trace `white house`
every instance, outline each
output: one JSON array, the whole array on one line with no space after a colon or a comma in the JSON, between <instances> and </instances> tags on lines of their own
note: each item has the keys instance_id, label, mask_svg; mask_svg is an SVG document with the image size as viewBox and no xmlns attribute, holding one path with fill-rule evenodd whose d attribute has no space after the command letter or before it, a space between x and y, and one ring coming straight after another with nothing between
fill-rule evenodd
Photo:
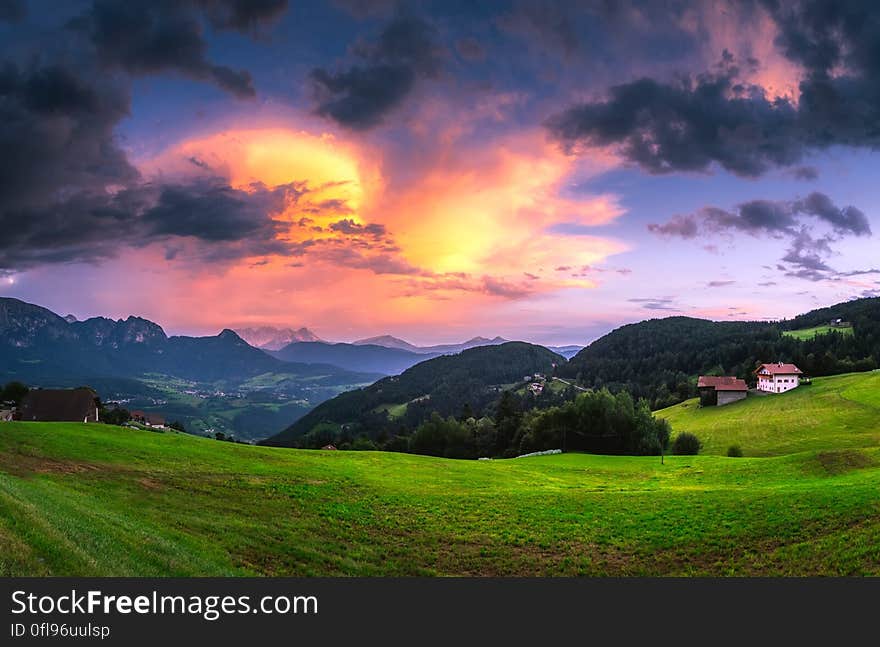
<instances>
[{"instance_id":1,"label":"white house","mask_svg":"<svg viewBox=\"0 0 880 647\"><path fill-rule=\"evenodd\" d=\"M757 389L763 391L774 393L782 393L793 389L799 386L800 378L803 374L801 370L793 364L779 363L766 363L761 365L755 372L757 376Z\"/></svg>"}]
</instances>

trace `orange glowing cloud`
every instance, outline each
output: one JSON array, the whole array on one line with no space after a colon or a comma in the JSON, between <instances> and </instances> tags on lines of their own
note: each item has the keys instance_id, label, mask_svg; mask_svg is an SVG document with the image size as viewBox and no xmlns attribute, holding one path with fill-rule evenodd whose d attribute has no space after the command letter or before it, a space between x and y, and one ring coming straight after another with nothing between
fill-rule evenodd
<instances>
[{"instance_id":1,"label":"orange glowing cloud","mask_svg":"<svg viewBox=\"0 0 880 647\"><path fill-rule=\"evenodd\" d=\"M391 191L381 155L364 144L341 141L332 136L275 128L232 130L183 142L141 167L146 176L181 177L208 175L224 177L236 188L247 190L256 183L270 187L293 184L296 196L275 219L287 223L279 238L290 245L290 254L246 259L223 269L191 267L185 294L167 297L198 311L198 303L211 303L211 318L239 323L307 321L310 325L348 320L378 326L441 319L453 315L443 302L452 298L473 313L494 301L516 299L568 288L589 288L596 285L594 277L558 273L558 265L591 266L627 249L622 242L596 235L567 235L553 232L552 226L563 222L585 228L610 223L624 213L614 196L562 197L576 162L536 132L438 157L414 180Z\"/></svg>"},{"instance_id":2,"label":"orange glowing cloud","mask_svg":"<svg viewBox=\"0 0 880 647\"><path fill-rule=\"evenodd\" d=\"M396 239L414 263L428 267L439 273L489 274L519 279L525 271L536 275L558 264L584 265L596 263L610 255L626 250L622 243L608 239L584 236L572 237L549 233L548 228L554 224L564 222L587 226L607 224L624 213L613 196L601 195L578 200L560 197L559 193L572 170L573 160L537 134L495 143L480 150L468 150L446 157L411 186L382 202L387 214L385 222L397 234Z\"/></svg>"}]
</instances>

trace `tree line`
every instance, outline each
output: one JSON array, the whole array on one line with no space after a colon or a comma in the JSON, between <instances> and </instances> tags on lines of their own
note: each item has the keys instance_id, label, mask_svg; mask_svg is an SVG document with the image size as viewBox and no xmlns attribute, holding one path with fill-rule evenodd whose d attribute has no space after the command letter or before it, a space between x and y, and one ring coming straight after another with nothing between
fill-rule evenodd
<instances>
[{"instance_id":1,"label":"tree line","mask_svg":"<svg viewBox=\"0 0 880 647\"><path fill-rule=\"evenodd\" d=\"M570 400L543 407L535 406L536 399L504 390L486 415L476 417L466 405L459 416L443 416L436 411L411 429L399 426L387 427L378 431L354 423L342 424L323 422L296 440L294 446L312 448L332 445L341 449L395 451L451 458L512 457L536 451L559 449L604 454L655 455L668 448L671 429L668 421L653 417L647 400L635 401L628 392L612 393L606 389L579 393Z\"/></svg>"}]
</instances>

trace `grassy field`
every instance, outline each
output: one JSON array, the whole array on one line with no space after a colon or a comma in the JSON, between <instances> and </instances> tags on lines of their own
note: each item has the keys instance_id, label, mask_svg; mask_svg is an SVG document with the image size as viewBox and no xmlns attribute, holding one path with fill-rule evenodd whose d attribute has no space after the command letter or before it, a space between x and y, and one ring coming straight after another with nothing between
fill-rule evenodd
<instances>
[{"instance_id":1,"label":"grassy field","mask_svg":"<svg viewBox=\"0 0 880 647\"><path fill-rule=\"evenodd\" d=\"M852 335L853 331L852 327L832 327L827 325L791 331L783 331L783 335L795 338L801 340L807 340L819 335L827 334L831 332L838 332L844 335Z\"/></svg>"},{"instance_id":2,"label":"grassy field","mask_svg":"<svg viewBox=\"0 0 880 647\"><path fill-rule=\"evenodd\" d=\"M694 433L703 441L703 453L724 455L731 444L739 444L746 456L770 456L796 452L880 446L880 371L813 379L812 385L805 385L787 393L762 396L749 395L747 400L720 407L699 407L697 398L660 411L656 414L670 421L674 433L686 431Z\"/></svg>"},{"instance_id":3,"label":"grassy field","mask_svg":"<svg viewBox=\"0 0 880 647\"><path fill-rule=\"evenodd\" d=\"M792 436L787 445L745 426L742 447L765 458L689 457L616 457L573 454L493 461L458 461L399 454L294 450L238 445L184 435L65 423L0 423L0 575L754 575L880 575L880 453L876 414L879 373L817 380L811 390L835 409L848 401L856 411L875 409L873 433L859 413L856 435L833 429L826 434L782 421L779 433ZM807 393L807 388L726 408L779 405ZM797 453L785 453L796 432L805 434ZM714 451L729 439L708 441L712 432L700 432ZM682 409L683 420L695 413L692 407ZM852 424L840 416L835 424Z\"/></svg>"}]
</instances>

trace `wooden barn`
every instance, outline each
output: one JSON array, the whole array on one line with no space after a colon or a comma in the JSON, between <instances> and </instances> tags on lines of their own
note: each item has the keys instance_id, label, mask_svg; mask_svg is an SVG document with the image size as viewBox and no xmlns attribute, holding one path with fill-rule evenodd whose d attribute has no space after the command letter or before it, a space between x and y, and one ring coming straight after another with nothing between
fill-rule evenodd
<instances>
[{"instance_id":1,"label":"wooden barn","mask_svg":"<svg viewBox=\"0 0 880 647\"><path fill-rule=\"evenodd\" d=\"M699 376L698 383L698 389L700 393L700 402L702 406L721 406L747 398L748 386L744 380L728 376Z\"/></svg>"},{"instance_id":2,"label":"wooden barn","mask_svg":"<svg viewBox=\"0 0 880 647\"><path fill-rule=\"evenodd\" d=\"M86 387L72 389L37 389L29 391L22 401L18 417L22 421L60 422L98 422L99 416L96 391Z\"/></svg>"}]
</instances>

